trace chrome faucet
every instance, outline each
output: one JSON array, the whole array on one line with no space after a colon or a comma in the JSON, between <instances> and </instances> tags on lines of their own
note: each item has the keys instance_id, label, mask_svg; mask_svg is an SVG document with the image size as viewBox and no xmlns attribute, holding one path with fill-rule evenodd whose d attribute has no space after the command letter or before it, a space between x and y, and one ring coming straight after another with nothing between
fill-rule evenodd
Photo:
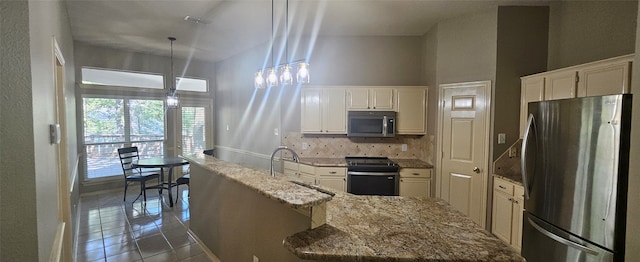
<instances>
[{"instance_id":1,"label":"chrome faucet","mask_svg":"<svg viewBox=\"0 0 640 262\"><path fill-rule=\"evenodd\" d=\"M273 177L275 177L274 164L274 159L275 155L278 151L285 150L289 151L293 155L293 159L297 164L299 161L299 156L291 149L285 146L279 146L278 148L274 150L271 156L270 175Z\"/></svg>"}]
</instances>

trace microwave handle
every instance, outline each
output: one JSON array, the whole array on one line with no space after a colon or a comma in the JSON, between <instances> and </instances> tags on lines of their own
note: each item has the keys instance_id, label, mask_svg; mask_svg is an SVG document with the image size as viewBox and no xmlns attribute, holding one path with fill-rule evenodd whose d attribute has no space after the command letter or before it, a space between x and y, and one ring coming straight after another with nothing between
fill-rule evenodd
<instances>
[{"instance_id":1,"label":"microwave handle","mask_svg":"<svg viewBox=\"0 0 640 262\"><path fill-rule=\"evenodd\" d=\"M383 116L383 136L387 136L387 130L388 126L387 123L388 121L387 116Z\"/></svg>"}]
</instances>

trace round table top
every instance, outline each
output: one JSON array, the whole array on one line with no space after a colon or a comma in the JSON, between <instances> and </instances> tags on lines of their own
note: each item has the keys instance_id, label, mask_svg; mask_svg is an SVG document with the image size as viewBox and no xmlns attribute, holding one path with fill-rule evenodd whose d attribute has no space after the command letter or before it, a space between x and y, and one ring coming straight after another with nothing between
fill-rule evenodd
<instances>
[{"instance_id":1,"label":"round table top","mask_svg":"<svg viewBox=\"0 0 640 262\"><path fill-rule=\"evenodd\" d=\"M185 165L190 163L186 160L182 158L178 157L162 157L160 158L155 158L141 159L136 162L134 162L134 165L138 167L148 167L146 168L153 167L169 167L180 166Z\"/></svg>"}]
</instances>

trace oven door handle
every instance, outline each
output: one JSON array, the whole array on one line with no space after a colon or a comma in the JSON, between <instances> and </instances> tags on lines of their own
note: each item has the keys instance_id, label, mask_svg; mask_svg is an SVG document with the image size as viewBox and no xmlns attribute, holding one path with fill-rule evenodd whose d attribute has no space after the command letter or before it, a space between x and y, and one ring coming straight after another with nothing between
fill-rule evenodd
<instances>
[{"instance_id":1,"label":"oven door handle","mask_svg":"<svg viewBox=\"0 0 640 262\"><path fill-rule=\"evenodd\" d=\"M366 176L397 176L398 174L399 173L389 172L361 172L353 171L349 171L348 170L347 175Z\"/></svg>"}]
</instances>

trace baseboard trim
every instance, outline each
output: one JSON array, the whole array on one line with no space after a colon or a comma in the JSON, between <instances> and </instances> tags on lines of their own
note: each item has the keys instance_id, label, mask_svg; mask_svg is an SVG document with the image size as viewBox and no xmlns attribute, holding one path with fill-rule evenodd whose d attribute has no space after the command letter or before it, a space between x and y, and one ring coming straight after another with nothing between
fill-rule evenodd
<instances>
[{"instance_id":1,"label":"baseboard trim","mask_svg":"<svg viewBox=\"0 0 640 262\"><path fill-rule=\"evenodd\" d=\"M212 252L194 232L190 229L188 229L188 233L196 240L196 242L207 256L209 258L213 261L216 262L221 262L221 260Z\"/></svg>"}]
</instances>

